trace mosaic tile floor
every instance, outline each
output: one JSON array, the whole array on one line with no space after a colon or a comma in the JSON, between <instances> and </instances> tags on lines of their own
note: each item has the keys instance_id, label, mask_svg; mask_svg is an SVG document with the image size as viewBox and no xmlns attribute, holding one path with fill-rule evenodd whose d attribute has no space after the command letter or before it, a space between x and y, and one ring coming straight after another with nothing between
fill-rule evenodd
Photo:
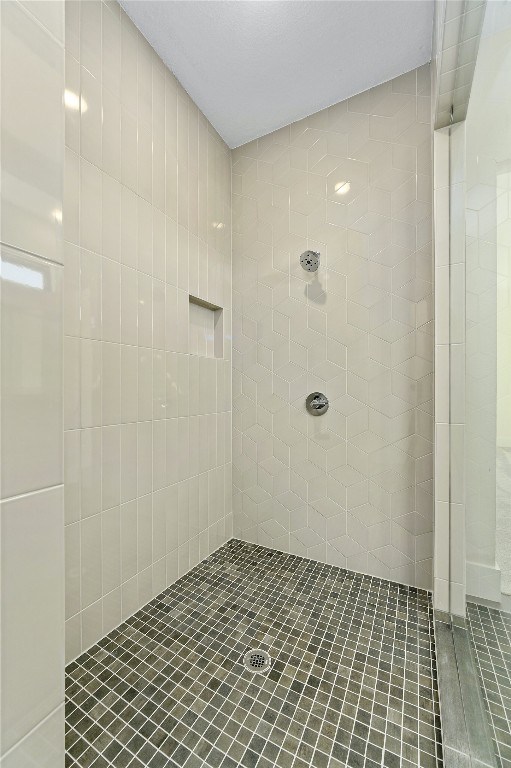
<instances>
[{"instance_id":1,"label":"mosaic tile floor","mask_svg":"<svg viewBox=\"0 0 511 768\"><path fill-rule=\"evenodd\" d=\"M467 607L468 626L482 688L484 702L490 724L496 757L503 768L511 768L511 615L487 607L468 602Z\"/></svg>"},{"instance_id":2,"label":"mosaic tile floor","mask_svg":"<svg viewBox=\"0 0 511 768\"><path fill-rule=\"evenodd\" d=\"M173 766L235 768L330 768L442 766L442 756L431 604L426 592L242 542L233 539L67 667L67 765L83 768L169 768ZM243 667L242 658L250 647L269 651L273 666L265 673L251 673Z\"/></svg>"}]
</instances>

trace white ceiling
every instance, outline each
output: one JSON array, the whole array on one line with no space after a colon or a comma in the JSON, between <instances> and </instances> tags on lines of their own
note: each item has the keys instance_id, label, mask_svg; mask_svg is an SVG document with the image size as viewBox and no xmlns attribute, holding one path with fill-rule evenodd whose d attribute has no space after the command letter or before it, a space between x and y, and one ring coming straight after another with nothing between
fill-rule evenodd
<instances>
[{"instance_id":1,"label":"white ceiling","mask_svg":"<svg viewBox=\"0 0 511 768\"><path fill-rule=\"evenodd\" d=\"M121 4L137 26L230 147L236 147L430 61L434 0L121 0Z\"/></svg>"}]
</instances>

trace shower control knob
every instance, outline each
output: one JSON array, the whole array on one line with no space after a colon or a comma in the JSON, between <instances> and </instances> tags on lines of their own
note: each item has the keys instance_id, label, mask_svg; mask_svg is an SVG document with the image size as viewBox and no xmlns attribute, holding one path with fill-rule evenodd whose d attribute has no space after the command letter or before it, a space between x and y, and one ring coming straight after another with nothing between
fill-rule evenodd
<instances>
[{"instance_id":1,"label":"shower control knob","mask_svg":"<svg viewBox=\"0 0 511 768\"><path fill-rule=\"evenodd\" d=\"M314 416L319 416L323 414L328 410L329 406L329 402L327 398L323 393L317 392L312 392L306 399L306 408L309 413Z\"/></svg>"}]
</instances>

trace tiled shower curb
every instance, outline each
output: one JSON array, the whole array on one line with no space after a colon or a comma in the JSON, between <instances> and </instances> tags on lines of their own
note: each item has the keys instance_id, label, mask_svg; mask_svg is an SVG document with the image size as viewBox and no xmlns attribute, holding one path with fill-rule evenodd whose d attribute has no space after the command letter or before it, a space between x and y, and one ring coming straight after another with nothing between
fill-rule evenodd
<instances>
[{"instance_id":1,"label":"tiled shower curb","mask_svg":"<svg viewBox=\"0 0 511 768\"><path fill-rule=\"evenodd\" d=\"M451 624L449 616L441 612L435 612L435 638L442 731L444 763L445 768L498 768L492 745L489 729L481 695L478 678L466 628L458 623Z\"/></svg>"}]
</instances>

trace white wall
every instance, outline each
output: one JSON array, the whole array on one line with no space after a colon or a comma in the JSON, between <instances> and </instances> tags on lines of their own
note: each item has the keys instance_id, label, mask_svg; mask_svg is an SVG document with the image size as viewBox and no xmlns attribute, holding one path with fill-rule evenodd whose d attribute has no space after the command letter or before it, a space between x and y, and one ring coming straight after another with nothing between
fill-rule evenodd
<instances>
[{"instance_id":1,"label":"white wall","mask_svg":"<svg viewBox=\"0 0 511 768\"><path fill-rule=\"evenodd\" d=\"M26 3L10 1L0 3L1 88L0 167L0 241L1 256L0 307L0 485L1 651L0 662L1 688L0 763L3 768L64 768L64 556L62 432L62 193L64 146L64 119L62 99L64 80L64 2Z\"/></svg>"},{"instance_id":2,"label":"white wall","mask_svg":"<svg viewBox=\"0 0 511 768\"><path fill-rule=\"evenodd\" d=\"M431 229L432 188L430 72L427 65L233 151L234 423L233 472L235 500L235 533L241 538L363 572L427 588L432 586L433 522L433 307ZM330 397L330 410L318 419L308 415L304 407L305 395L318 389ZM299 266L300 253L310 248L322 252L319 272L308 274ZM344 180L352 184L348 195L338 195L334 187Z\"/></svg>"},{"instance_id":3,"label":"white wall","mask_svg":"<svg viewBox=\"0 0 511 768\"><path fill-rule=\"evenodd\" d=\"M117 3L66 1L66 162L64 227L65 249L64 327L65 337L66 658L74 658L223 543L231 534L231 233L230 151ZM222 360L189 353L189 294L224 308L224 355Z\"/></svg>"}]
</instances>

